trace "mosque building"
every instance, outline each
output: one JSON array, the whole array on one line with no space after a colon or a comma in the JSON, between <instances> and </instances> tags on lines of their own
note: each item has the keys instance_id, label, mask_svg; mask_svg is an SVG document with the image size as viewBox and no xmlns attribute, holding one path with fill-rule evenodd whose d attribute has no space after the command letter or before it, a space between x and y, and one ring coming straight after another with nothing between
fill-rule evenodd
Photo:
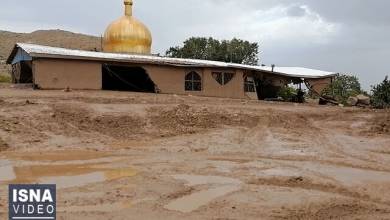
<instances>
[{"instance_id":1,"label":"mosque building","mask_svg":"<svg viewBox=\"0 0 390 220\"><path fill-rule=\"evenodd\" d=\"M291 83L304 83L314 91L319 92L327 86L336 74L335 73L296 67L277 67L255 66L221 62L191 59L171 58L152 55L152 35L149 29L141 22L134 17L132 12L133 0L124 0L125 12L123 16L109 25L106 30L102 42L103 52L84 51L30 44L20 43L16 44L8 59L7 63L12 65L12 82L17 83L30 83L37 89L61 89L68 88L82 90L107 90L190 95L247 99L259 99L274 98L281 87Z\"/></svg>"}]
</instances>

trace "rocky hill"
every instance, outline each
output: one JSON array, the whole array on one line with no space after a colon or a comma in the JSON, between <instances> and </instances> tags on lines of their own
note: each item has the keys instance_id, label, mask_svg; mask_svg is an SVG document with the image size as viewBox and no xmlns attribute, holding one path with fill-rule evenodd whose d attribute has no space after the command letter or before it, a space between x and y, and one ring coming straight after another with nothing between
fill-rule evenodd
<instances>
[{"instance_id":1,"label":"rocky hill","mask_svg":"<svg viewBox=\"0 0 390 220\"><path fill-rule=\"evenodd\" d=\"M7 72L9 68L5 63L5 61L10 53L15 44L19 42L24 43L33 43L50 46L55 46L59 47L75 49L92 50L101 50L101 41L99 37L92 36L81 34L60 30L39 30L31 33L17 33L5 31L0 31L0 74L8 73Z\"/></svg>"}]
</instances>

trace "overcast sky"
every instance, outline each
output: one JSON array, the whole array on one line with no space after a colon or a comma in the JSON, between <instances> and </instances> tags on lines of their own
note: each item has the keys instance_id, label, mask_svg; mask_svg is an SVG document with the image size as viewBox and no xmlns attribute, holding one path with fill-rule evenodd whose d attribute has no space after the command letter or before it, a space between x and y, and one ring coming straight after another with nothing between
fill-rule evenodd
<instances>
[{"instance_id":1,"label":"overcast sky","mask_svg":"<svg viewBox=\"0 0 390 220\"><path fill-rule=\"evenodd\" d=\"M134 0L134 15L149 27L153 35L153 53L164 53L169 46L178 45L187 38L193 36L209 36L221 39L229 39L236 37L259 43L261 51L260 62L268 65L275 64L279 66L298 66L344 73L353 73L359 77L365 89L383 80L386 75L390 75L390 23L390 0L230 0ZM1 0L2 4L0 11L0 29L21 32L29 32L39 29L61 29L100 36L109 23L123 14L123 0L68 0L64 1L44 0Z\"/></svg>"}]
</instances>

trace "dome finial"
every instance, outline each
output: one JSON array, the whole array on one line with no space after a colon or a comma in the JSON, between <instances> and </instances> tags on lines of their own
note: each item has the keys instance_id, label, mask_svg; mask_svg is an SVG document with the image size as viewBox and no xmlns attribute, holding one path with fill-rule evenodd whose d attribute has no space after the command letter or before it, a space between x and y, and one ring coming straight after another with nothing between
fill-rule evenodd
<instances>
[{"instance_id":1,"label":"dome finial","mask_svg":"<svg viewBox=\"0 0 390 220\"><path fill-rule=\"evenodd\" d=\"M128 16L132 16L132 9L133 1L131 0L124 0L125 8L125 15Z\"/></svg>"},{"instance_id":2,"label":"dome finial","mask_svg":"<svg viewBox=\"0 0 390 220\"><path fill-rule=\"evenodd\" d=\"M141 22L136 19L132 14L132 8L134 0L123 0L125 8L125 15L114 21L108 26L104 34L103 43L103 52L117 53L138 54L151 54L152 38L150 30Z\"/></svg>"}]
</instances>

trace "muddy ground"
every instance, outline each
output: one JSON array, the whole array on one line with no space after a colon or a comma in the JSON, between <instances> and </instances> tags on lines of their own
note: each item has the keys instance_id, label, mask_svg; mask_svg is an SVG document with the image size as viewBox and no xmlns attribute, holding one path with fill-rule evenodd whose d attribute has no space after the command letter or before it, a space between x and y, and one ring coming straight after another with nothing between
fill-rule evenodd
<instances>
[{"instance_id":1,"label":"muddy ground","mask_svg":"<svg viewBox=\"0 0 390 220\"><path fill-rule=\"evenodd\" d=\"M27 89L11 89L2 87L0 91L0 219L7 219L8 183L57 183L57 219L390 219L390 113L385 111L312 105L305 105L182 96L93 91L34 91Z\"/></svg>"}]
</instances>

